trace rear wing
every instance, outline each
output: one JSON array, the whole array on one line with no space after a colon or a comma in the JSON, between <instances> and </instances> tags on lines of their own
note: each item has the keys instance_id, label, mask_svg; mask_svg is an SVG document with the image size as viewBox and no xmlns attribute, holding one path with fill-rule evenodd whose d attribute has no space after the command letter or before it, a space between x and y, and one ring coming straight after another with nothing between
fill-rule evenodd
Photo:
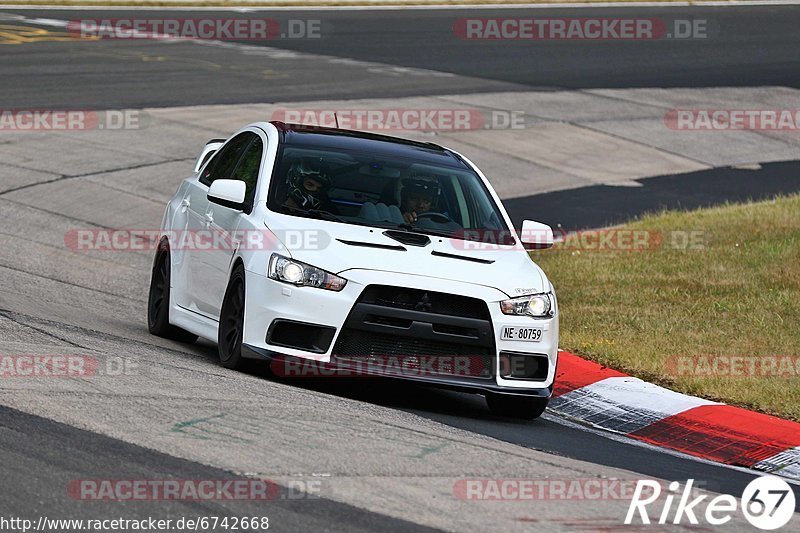
<instances>
[{"instance_id":1,"label":"rear wing","mask_svg":"<svg viewBox=\"0 0 800 533\"><path fill-rule=\"evenodd\" d=\"M195 173L199 172L211 157L226 141L226 139L212 139L207 142L197 159L194 168Z\"/></svg>"}]
</instances>

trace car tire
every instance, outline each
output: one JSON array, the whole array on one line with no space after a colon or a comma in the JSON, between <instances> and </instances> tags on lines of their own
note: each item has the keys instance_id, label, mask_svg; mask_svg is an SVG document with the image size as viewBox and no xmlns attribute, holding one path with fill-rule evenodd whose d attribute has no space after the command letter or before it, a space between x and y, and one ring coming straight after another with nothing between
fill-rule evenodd
<instances>
[{"instance_id":1,"label":"car tire","mask_svg":"<svg viewBox=\"0 0 800 533\"><path fill-rule=\"evenodd\" d=\"M549 399L545 398L493 393L487 393L486 400L489 409L493 415L501 417L530 420L535 419L543 414L548 404Z\"/></svg>"},{"instance_id":2,"label":"car tire","mask_svg":"<svg viewBox=\"0 0 800 533\"><path fill-rule=\"evenodd\" d=\"M170 289L171 274L170 255L169 249L163 242L159 246L153 264L148 301L148 331L154 335L186 343L194 343L199 337L191 333L169 323Z\"/></svg>"},{"instance_id":3,"label":"car tire","mask_svg":"<svg viewBox=\"0 0 800 533\"><path fill-rule=\"evenodd\" d=\"M242 351L242 345L244 322L245 298L245 272L243 267L240 263L234 269L226 289L220 314L218 333L218 349L220 361L223 366L230 369L239 369L243 364Z\"/></svg>"}]
</instances>

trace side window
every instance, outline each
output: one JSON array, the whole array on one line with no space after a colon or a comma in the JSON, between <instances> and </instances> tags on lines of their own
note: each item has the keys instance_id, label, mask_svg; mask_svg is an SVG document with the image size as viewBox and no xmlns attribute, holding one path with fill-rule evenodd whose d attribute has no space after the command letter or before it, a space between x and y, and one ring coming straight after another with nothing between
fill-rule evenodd
<instances>
[{"instance_id":1,"label":"side window","mask_svg":"<svg viewBox=\"0 0 800 533\"><path fill-rule=\"evenodd\" d=\"M223 179L230 178L237 163L243 152L253 137L259 137L251 132L245 132L234 138L218 151L203 172L199 181L209 187L215 179Z\"/></svg>"},{"instance_id":2,"label":"side window","mask_svg":"<svg viewBox=\"0 0 800 533\"><path fill-rule=\"evenodd\" d=\"M201 168L205 165L208 160L213 156L215 152L212 151L205 155L199 166Z\"/></svg>"},{"instance_id":3,"label":"side window","mask_svg":"<svg viewBox=\"0 0 800 533\"><path fill-rule=\"evenodd\" d=\"M263 142L259 136L255 136L239 162L231 177L233 179L244 181L246 185L246 189L245 204L249 205L253 204L263 151Z\"/></svg>"}]
</instances>

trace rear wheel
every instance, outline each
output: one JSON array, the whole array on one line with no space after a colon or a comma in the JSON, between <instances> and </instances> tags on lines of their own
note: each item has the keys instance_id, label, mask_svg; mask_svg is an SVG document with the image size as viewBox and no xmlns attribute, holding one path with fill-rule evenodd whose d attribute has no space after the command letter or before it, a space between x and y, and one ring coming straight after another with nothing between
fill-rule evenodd
<instances>
[{"instance_id":1,"label":"rear wheel","mask_svg":"<svg viewBox=\"0 0 800 533\"><path fill-rule=\"evenodd\" d=\"M198 336L169 324L170 286L170 254L168 248L163 242L159 247L155 257L152 271L148 302L148 328L150 333L162 337L188 343L192 343L197 340Z\"/></svg>"},{"instance_id":2,"label":"rear wheel","mask_svg":"<svg viewBox=\"0 0 800 533\"><path fill-rule=\"evenodd\" d=\"M490 410L495 416L529 420L537 418L543 414L548 404L549 399L545 398L493 393L487 393L486 398L487 404Z\"/></svg>"},{"instance_id":3,"label":"rear wheel","mask_svg":"<svg viewBox=\"0 0 800 533\"><path fill-rule=\"evenodd\" d=\"M245 294L245 274L242 266L238 265L233 271L226 290L221 310L218 332L218 346L220 362L225 368L238 369L242 364L242 344L244 324Z\"/></svg>"}]
</instances>

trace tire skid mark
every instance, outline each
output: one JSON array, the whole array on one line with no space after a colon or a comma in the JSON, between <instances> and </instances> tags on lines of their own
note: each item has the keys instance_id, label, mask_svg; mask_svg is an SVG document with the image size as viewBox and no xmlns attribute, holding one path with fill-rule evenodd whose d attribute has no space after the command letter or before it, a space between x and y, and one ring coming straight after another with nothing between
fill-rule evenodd
<instances>
[{"instance_id":1,"label":"tire skid mark","mask_svg":"<svg viewBox=\"0 0 800 533\"><path fill-rule=\"evenodd\" d=\"M189 161L193 161L194 158L183 157L181 158L175 158L154 162L130 165L104 170L88 172L88 173L69 175L62 175L53 179L14 187L0 192L0 197L6 194L39 186L46 185L65 180L88 177L119 172L129 170L134 170L172 163Z\"/></svg>"}]
</instances>

